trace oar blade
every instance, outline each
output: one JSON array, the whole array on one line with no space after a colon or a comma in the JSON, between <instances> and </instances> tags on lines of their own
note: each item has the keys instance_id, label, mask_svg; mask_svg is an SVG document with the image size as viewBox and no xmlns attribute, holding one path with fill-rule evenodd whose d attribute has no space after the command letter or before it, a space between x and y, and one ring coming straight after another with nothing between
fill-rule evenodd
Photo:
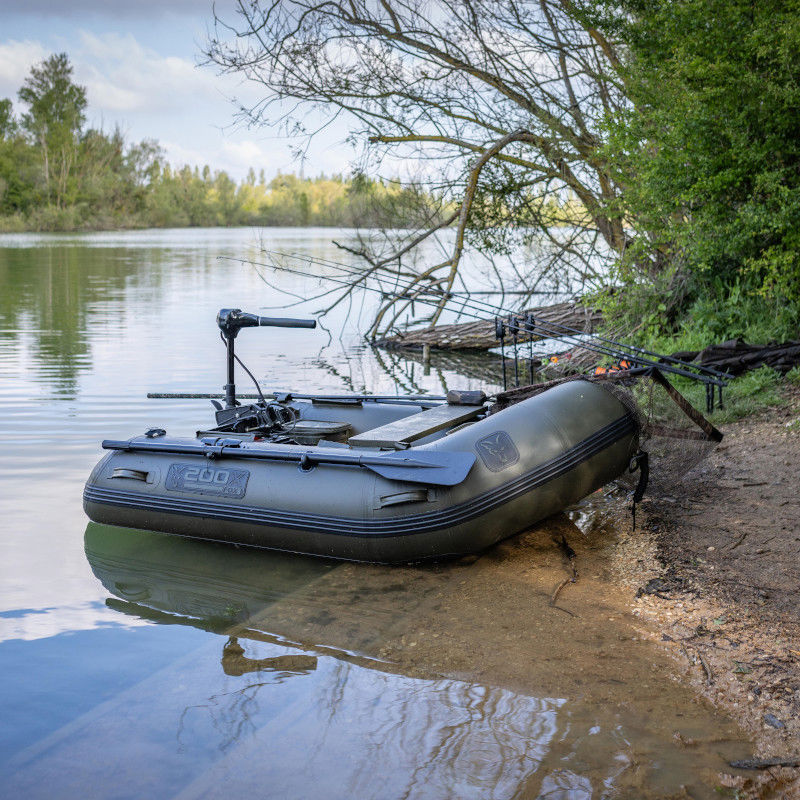
<instances>
[{"instance_id":1,"label":"oar blade","mask_svg":"<svg viewBox=\"0 0 800 800\"><path fill-rule=\"evenodd\" d=\"M388 479L437 486L454 486L464 481L475 462L476 455L465 452L425 452L425 451L412 450L382 455L380 465L362 461L362 465ZM396 465L389 466L384 463L388 460L397 461ZM404 460L410 462L411 466L404 466ZM420 466L422 461L426 466Z\"/></svg>"}]
</instances>

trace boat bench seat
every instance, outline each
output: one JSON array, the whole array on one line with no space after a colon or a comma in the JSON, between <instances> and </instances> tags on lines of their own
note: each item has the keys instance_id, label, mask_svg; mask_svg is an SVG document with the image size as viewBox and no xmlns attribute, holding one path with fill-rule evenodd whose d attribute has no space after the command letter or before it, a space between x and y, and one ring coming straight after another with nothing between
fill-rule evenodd
<instances>
[{"instance_id":1,"label":"boat bench seat","mask_svg":"<svg viewBox=\"0 0 800 800\"><path fill-rule=\"evenodd\" d=\"M483 406L470 406L443 404L350 437L348 443L353 446L403 449L415 441L442 430L472 420L483 412Z\"/></svg>"}]
</instances>

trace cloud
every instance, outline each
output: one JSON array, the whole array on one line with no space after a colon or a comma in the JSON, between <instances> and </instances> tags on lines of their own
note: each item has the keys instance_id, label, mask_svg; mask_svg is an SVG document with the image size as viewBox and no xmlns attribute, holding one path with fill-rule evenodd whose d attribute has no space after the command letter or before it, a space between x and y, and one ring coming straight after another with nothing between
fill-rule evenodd
<instances>
[{"instance_id":1,"label":"cloud","mask_svg":"<svg viewBox=\"0 0 800 800\"><path fill-rule=\"evenodd\" d=\"M176 168L186 165L193 166L203 166L209 163L208 154L206 150L201 150L187 147L179 142L166 140L159 142L164 151L166 161ZM214 165L216 169L216 162Z\"/></svg>"},{"instance_id":2,"label":"cloud","mask_svg":"<svg viewBox=\"0 0 800 800\"><path fill-rule=\"evenodd\" d=\"M62 30L57 38L7 40L0 44L0 97L14 97L31 67L56 51L67 51L74 69L74 81L87 88L89 124L107 129L118 124L131 142L150 137L159 141L165 149L167 160L174 165L188 164L226 170L232 177L243 178L250 166L273 174L278 171L300 170L302 166L291 158L290 140L271 129L251 129L235 124L237 108L253 106L263 97L264 87L246 83L237 75L218 75L213 68L197 66L192 56L185 57L166 53L142 44L142 40L128 32L77 29L69 31ZM347 134L345 123L338 121L313 143L304 167L308 173L347 171L352 151L341 144Z\"/></svg>"},{"instance_id":3,"label":"cloud","mask_svg":"<svg viewBox=\"0 0 800 800\"><path fill-rule=\"evenodd\" d=\"M159 54L139 44L132 35L112 33L100 34L80 31L77 45L68 49L76 82L86 87L90 108L97 113L156 112L173 111L184 106L196 108L198 103L226 103L224 86L232 91L235 87L232 81L221 81L211 70L198 67L190 59ZM10 40L0 44L0 96L15 96L31 68L53 52L39 41L31 40L18 41Z\"/></svg>"},{"instance_id":4,"label":"cloud","mask_svg":"<svg viewBox=\"0 0 800 800\"><path fill-rule=\"evenodd\" d=\"M242 167L245 167L262 163L266 160L267 156L261 146L257 143L251 140L235 141L228 140L223 143L221 150L225 159L230 162L235 163Z\"/></svg>"},{"instance_id":5,"label":"cloud","mask_svg":"<svg viewBox=\"0 0 800 800\"><path fill-rule=\"evenodd\" d=\"M31 40L18 41L10 40L4 43L0 43L0 97L15 97L17 92L33 65L46 58L49 53L40 42Z\"/></svg>"},{"instance_id":6,"label":"cloud","mask_svg":"<svg viewBox=\"0 0 800 800\"><path fill-rule=\"evenodd\" d=\"M89 101L98 110L116 112L164 112L184 106L197 107L198 102L218 102L223 99L219 81L212 71L197 67L191 60L175 56L162 55L141 45L133 36L114 33L98 34L82 31L79 36L80 48L75 54L76 77L87 86Z\"/></svg>"},{"instance_id":7,"label":"cloud","mask_svg":"<svg viewBox=\"0 0 800 800\"><path fill-rule=\"evenodd\" d=\"M187 147L175 141L165 141L161 143L164 149L167 161L177 168L186 164L193 166L203 166L208 165L214 170L224 170L234 177L239 178L244 176L250 167L257 169L271 167L274 172L278 170L277 164L291 167L286 151L285 142L279 140L262 143L249 139L233 139L220 133L213 147L201 149ZM213 152L213 156L209 157L209 149Z\"/></svg>"},{"instance_id":8,"label":"cloud","mask_svg":"<svg viewBox=\"0 0 800 800\"><path fill-rule=\"evenodd\" d=\"M195 0L123 0L116 2L105 0L69 0L69 2L60 2L52 0L27 0L23 5L17 0L0 0L0 12L20 16L39 16L82 19L88 14L114 19L162 16L169 14L182 15L196 15L199 10L211 11L211 2L204 4Z\"/></svg>"}]
</instances>

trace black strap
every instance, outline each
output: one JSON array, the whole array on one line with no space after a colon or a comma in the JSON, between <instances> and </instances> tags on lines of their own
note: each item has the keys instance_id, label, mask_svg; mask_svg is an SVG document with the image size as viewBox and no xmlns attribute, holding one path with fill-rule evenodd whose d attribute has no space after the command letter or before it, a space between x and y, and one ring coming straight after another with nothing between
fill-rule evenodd
<instances>
[{"instance_id":1,"label":"black strap","mask_svg":"<svg viewBox=\"0 0 800 800\"><path fill-rule=\"evenodd\" d=\"M642 500L648 485L649 479L649 454L645 451L639 451L632 459L630 464L629 471L634 473L638 468L639 472L639 479L633 494L631 510L632 514L632 521L633 531L636 527L636 505Z\"/></svg>"}]
</instances>

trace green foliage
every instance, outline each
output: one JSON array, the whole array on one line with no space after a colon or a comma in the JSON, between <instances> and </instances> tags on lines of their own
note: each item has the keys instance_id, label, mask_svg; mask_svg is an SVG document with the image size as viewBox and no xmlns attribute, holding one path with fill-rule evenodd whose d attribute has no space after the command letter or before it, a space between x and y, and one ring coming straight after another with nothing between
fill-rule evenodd
<instances>
[{"instance_id":1,"label":"green foliage","mask_svg":"<svg viewBox=\"0 0 800 800\"><path fill-rule=\"evenodd\" d=\"M786 381L779 373L765 365L757 370L745 373L733 379L724 390L724 409L715 409L708 417L715 424L725 424L769 408L779 406L783 401L780 389ZM689 379L669 377L677 389L698 409L705 409L705 386Z\"/></svg>"},{"instance_id":2,"label":"green foliage","mask_svg":"<svg viewBox=\"0 0 800 800\"><path fill-rule=\"evenodd\" d=\"M13 114L13 108L11 100L6 98L0 101L0 140L4 140L13 137L17 132L17 123Z\"/></svg>"},{"instance_id":3,"label":"green foliage","mask_svg":"<svg viewBox=\"0 0 800 800\"><path fill-rule=\"evenodd\" d=\"M41 199L41 173L38 152L28 145L19 133L0 139L0 215L13 214L27 211Z\"/></svg>"},{"instance_id":4,"label":"green foliage","mask_svg":"<svg viewBox=\"0 0 800 800\"><path fill-rule=\"evenodd\" d=\"M66 53L52 55L40 64L33 67L18 93L19 100L28 106L28 111L22 116L22 127L32 135L36 140L45 139L51 146L59 144L60 140L76 138L85 121L86 97L86 89L71 82L72 68Z\"/></svg>"},{"instance_id":5,"label":"green foliage","mask_svg":"<svg viewBox=\"0 0 800 800\"><path fill-rule=\"evenodd\" d=\"M630 51L624 73L631 105L610 120L607 153L626 186L624 201L616 211L637 234L614 276L627 292L609 305L613 312L644 320L645 327L699 320L713 338L727 338L764 326L776 339L797 334L800 290L800 139L797 135L797 112L800 102L800 1L753 3L742 0L624 0L622 6L599 3L601 22L624 38ZM751 321L776 312L773 323Z\"/></svg>"},{"instance_id":6,"label":"green foliage","mask_svg":"<svg viewBox=\"0 0 800 800\"><path fill-rule=\"evenodd\" d=\"M782 401L781 393L782 379L779 373L768 367L764 366L754 371L748 372L734 379L725 390L725 409L714 412L712 416L715 422L724 423L747 416L760 410L780 405ZM698 398L696 402L698 407L702 407Z\"/></svg>"},{"instance_id":7,"label":"green foliage","mask_svg":"<svg viewBox=\"0 0 800 800\"><path fill-rule=\"evenodd\" d=\"M0 100L0 231L40 230L44 231L131 227L234 226L348 226L405 227L436 217L432 198L412 187L388 185L359 174L351 180L338 176L307 179L293 175L280 175L267 183L263 168L257 181L253 168L239 185L224 172L187 167L175 170L164 163L162 150L155 140L129 144L118 128L111 133L85 127L86 91L71 81L72 69L65 54L58 54L34 67L17 95L27 108L20 123L14 118L11 100Z\"/></svg>"},{"instance_id":8,"label":"green foliage","mask_svg":"<svg viewBox=\"0 0 800 800\"><path fill-rule=\"evenodd\" d=\"M65 53L52 55L33 68L18 92L18 99L29 108L21 119L21 127L41 149L46 196L60 207L65 203L73 201L76 185L73 172L80 145L80 133L85 121L86 89L71 82L72 68Z\"/></svg>"}]
</instances>

